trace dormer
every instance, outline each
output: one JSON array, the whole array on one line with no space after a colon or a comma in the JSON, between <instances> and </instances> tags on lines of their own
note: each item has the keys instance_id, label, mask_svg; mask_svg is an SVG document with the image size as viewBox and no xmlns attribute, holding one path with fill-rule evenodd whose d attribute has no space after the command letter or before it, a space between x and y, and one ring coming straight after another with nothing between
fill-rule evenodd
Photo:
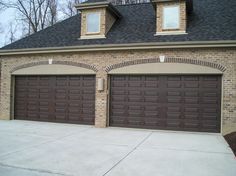
<instances>
[{"instance_id":1,"label":"dormer","mask_svg":"<svg viewBox=\"0 0 236 176\"><path fill-rule=\"evenodd\" d=\"M192 11L192 0L152 0L156 13L156 34L154 35L171 35L188 34L186 33L187 23L187 18L188 14Z\"/></svg>"},{"instance_id":2,"label":"dormer","mask_svg":"<svg viewBox=\"0 0 236 176\"><path fill-rule=\"evenodd\" d=\"M121 17L121 15L120 14L112 4L106 1L102 2L97 2L91 3L89 2L80 4L75 6L81 13L81 35L80 39L91 39L106 38L106 35L109 31L117 19Z\"/></svg>"}]
</instances>

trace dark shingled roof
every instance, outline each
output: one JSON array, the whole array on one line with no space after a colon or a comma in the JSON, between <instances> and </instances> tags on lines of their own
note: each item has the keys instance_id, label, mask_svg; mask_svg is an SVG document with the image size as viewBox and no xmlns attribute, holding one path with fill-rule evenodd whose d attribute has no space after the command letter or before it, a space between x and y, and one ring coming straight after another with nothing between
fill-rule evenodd
<instances>
[{"instance_id":1,"label":"dark shingled roof","mask_svg":"<svg viewBox=\"0 0 236 176\"><path fill-rule=\"evenodd\" d=\"M154 42L172 42L195 41L206 41L229 40L236 40L236 0L193 0L193 11L188 18L187 35L154 36L155 32L155 12L151 3L114 6L122 14L122 18L116 22L108 33L106 39L86 39L80 40L80 16L79 14L75 16L58 23L53 26L22 39L4 47L1 49L12 49L31 48L54 47L89 45L116 44L141 43Z\"/></svg>"}]
</instances>

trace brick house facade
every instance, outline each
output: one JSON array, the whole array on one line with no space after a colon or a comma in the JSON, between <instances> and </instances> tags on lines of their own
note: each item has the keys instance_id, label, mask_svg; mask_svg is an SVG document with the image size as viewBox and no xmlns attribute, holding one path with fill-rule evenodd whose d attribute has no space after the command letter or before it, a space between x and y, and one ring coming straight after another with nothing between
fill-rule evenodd
<instances>
[{"instance_id":1,"label":"brick house facade","mask_svg":"<svg viewBox=\"0 0 236 176\"><path fill-rule=\"evenodd\" d=\"M221 113L221 128L220 133L227 134L236 130L236 49L235 51L236 44L234 38L232 41L218 42L210 42L206 44L199 42L202 44L194 43L183 42L170 45L161 44L157 46L153 44L140 46L134 45L126 45L114 44L110 46L107 44L105 48L93 45L86 47L82 47L87 44L81 44L82 48L70 47L66 48L61 47L56 49L52 47L34 50L34 48L41 48L36 46L32 49L24 48L19 48L12 49L4 48L0 51L1 65L1 89L0 118L5 120L14 119L14 80L15 76L13 73L19 70L36 66L48 65L50 61L52 65L65 65L74 66L93 71L96 78L95 107L95 127L105 127L109 126L110 110L111 110L109 101L111 97L110 86L111 71L116 69L145 64L152 64L156 63L161 64L167 63L174 67L178 64L185 64L197 66L200 69L210 68L209 69L215 70L214 74L222 75ZM102 78L104 81L104 88L102 91L98 90L98 80ZM184 31L186 24L181 24L180 31ZM162 56L166 57L164 63L159 61ZM200 72L194 75L201 75L207 74L204 72ZM110 20L106 20L108 24L101 24L110 26ZM159 25L156 32L161 32ZM184 74L178 71L177 75ZM104 31L109 28L103 27ZM155 75L159 75L158 70ZM134 75L131 71L129 75ZM181 6L183 5L183 1L181 1ZM84 30L82 30L82 35L84 34ZM87 23L83 19L83 23ZM193 75L190 71L189 75ZM183 19L183 14L180 19ZM63 75L63 70L60 74ZM107 31L103 33L106 35ZM108 12L103 10L104 13Z\"/></svg>"}]
</instances>

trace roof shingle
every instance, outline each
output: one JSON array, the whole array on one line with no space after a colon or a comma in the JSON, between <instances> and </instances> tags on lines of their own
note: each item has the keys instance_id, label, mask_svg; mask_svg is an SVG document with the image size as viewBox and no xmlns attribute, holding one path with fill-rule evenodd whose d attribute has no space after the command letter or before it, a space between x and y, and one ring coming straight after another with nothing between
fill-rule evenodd
<instances>
[{"instance_id":1,"label":"roof shingle","mask_svg":"<svg viewBox=\"0 0 236 176\"><path fill-rule=\"evenodd\" d=\"M115 6L122 15L122 18L117 21L116 22L108 33L105 39L80 39L80 14L58 23L53 26L22 39L4 47L1 49L16 49L31 48L54 47L89 45L116 44L141 43L156 42L173 42L196 41L206 41L229 40L236 40L236 0L193 0L193 11L188 18L187 34L183 35L155 36L155 11L151 3L123 5L119 5Z\"/></svg>"}]
</instances>

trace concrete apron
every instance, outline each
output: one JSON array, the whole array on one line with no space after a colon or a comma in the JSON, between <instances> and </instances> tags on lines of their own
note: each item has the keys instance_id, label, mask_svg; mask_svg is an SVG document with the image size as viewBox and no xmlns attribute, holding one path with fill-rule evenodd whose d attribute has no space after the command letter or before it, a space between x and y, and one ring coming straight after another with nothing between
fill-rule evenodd
<instances>
[{"instance_id":1,"label":"concrete apron","mask_svg":"<svg viewBox=\"0 0 236 176\"><path fill-rule=\"evenodd\" d=\"M31 176L57 176L61 175L66 176L101 176L105 175L114 176L132 176L130 175L141 176L153 175L162 176L225 176L236 176L236 160L231 150L224 139L220 134L193 133L131 129L113 128L100 129L89 126L62 124L24 121L0 121L0 175L7 176L14 176L18 175Z\"/></svg>"}]
</instances>

